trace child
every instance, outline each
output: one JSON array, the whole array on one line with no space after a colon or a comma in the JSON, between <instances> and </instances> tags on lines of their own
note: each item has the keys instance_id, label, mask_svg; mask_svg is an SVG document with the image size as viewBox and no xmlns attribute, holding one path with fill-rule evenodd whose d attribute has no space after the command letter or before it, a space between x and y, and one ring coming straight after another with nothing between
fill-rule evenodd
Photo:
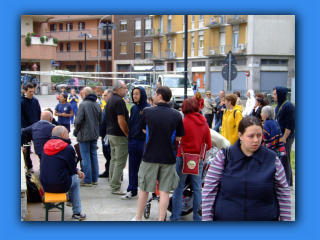
<instances>
[{"instance_id":1,"label":"child","mask_svg":"<svg viewBox=\"0 0 320 240\"><path fill-rule=\"evenodd\" d=\"M61 94L60 95L60 103L56 106L55 111L55 116L58 116L58 119L59 125L65 126L67 129L69 133L70 131L70 117L74 116L73 115L73 111L71 106L67 101L68 96L67 93L63 93Z\"/></svg>"},{"instance_id":2,"label":"child","mask_svg":"<svg viewBox=\"0 0 320 240\"><path fill-rule=\"evenodd\" d=\"M223 113L226 108L225 103L225 99L226 98L222 97L219 104L218 103L217 110L216 114L218 122L214 124L216 125L215 126L213 130L214 130L219 133L219 129L222 124Z\"/></svg>"},{"instance_id":3,"label":"child","mask_svg":"<svg viewBox=\"0 0 320 240\"><path fill-rule=\"evenodd\" d=\"M78 109L78 105L77 105L79 101L79 97L76 95L75 90L76 89L71 89L71 93L68 97L67 102L71 104L72 109L73 113L73 116L71 116L71 122L72 126L74 122L74 117L76 116Z\"/></svg>"}]
</instances>

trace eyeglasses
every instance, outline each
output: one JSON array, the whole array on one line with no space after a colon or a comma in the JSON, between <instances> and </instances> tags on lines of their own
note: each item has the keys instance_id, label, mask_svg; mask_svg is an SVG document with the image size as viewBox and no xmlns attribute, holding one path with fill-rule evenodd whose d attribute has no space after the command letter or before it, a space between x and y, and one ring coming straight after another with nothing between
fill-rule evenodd
<instances>
[{"instance_id":1,"label":"eyeglasses","mask_svg":"<svg viewBox=\"0 0 320 240\"><path fill-rule=\"evenodd\" d=\"M121 87L119 88L127 89L127 87Z\"/></svg>"}]
</instances>

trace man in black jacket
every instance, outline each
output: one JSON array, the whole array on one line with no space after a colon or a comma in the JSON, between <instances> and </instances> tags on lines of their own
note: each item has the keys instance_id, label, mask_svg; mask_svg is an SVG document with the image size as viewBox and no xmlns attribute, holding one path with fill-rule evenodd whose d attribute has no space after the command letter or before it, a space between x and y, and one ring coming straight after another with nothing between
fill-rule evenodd
<instances>
[{"instance_id":1,"label":"man in black jacket","mask_svg":"<svg viewBox=\"0 0 320 240\"><path fill-rule=\"evenodd\" d=\"M35 90L33 83L29 83L24 86L25 93L21 98L21 127L22 129L32 125L40 120L41 110L39 102L36 98L33 97ZM26 153L25 155L27 167L29 172L34 172L32 162L30 156L30 146L26 147ZM25 139L25 142L29 142L32 140L30 139Z\"/></svg>"},{"instance_id":2,"label":"man in black jacket","mask_svg":"<svg viewBox=\"0 0 320 240\"><path fill-rule=\"evenodd\" d=\"M24 139L32 139L34 146L35 152L38 156L40 160L44 145L51 137L52 129L56 126L51 123L53 118L52 113L48 111L45 111L41 113L41 120L37 122L26 128L22 129L21 134L21 146L26 143ZM22 147L22 149L25 153L26 149Z\"/></svg>"},{"instance_id":3,"label":"man in black jacket","mask_svg":"<svg viewBox=\"0 0 320 240\"><path fill-rule=\"evenodd\" d=\"M86 219L86 214L82 214L81 201L79 183L79 179L83 179L85 177L84 173L78 170L76 157L74 148L72 147L68 131L64 126L55 126L52 131L52 138L44 144L44 148L40 168L41 169L39 178L45 192L56 193L64 193L68 192L71 200L73 213L72 220L77 220L81 221Z\"/></svg>"},{"instance_id":4,"label":"man in black jacket","mask_svg":"<svg viewBox=\"0 0 320 240\"><path fill-rule=\"evenodd\" d=\"M97 153L97 140L99 137L99 126L102 122L102 118L101 109L100 105L96 102L97 98L90 87L86 87L81 91L80 95L83 101L80 105L74 122L75 130L77 133L77 140L80 146L80 151L82 159L82 168L85 174L84 180L80 182L80 185L90 187L98 184L99 170L98 160Z\"/></svg>"}]
</instances>

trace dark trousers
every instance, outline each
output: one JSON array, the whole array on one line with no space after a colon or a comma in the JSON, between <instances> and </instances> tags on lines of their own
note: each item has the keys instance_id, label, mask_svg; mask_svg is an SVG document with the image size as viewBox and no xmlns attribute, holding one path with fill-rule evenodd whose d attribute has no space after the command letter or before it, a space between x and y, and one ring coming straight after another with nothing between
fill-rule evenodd
<instances>
[{"instance_id":1,"label":"dark trousers","mask_svg":"<svg viewBox=\"0 0 320 240\"><path fill-rule=\"evenodd\" d=\"M212 128L212 124L214 116L214 113L210 114L205 114L205 118L207 119L207 123L208 123L210 130Z\"/></svg>"},{"instance_id":2,"label":"dark trousers","mask_svg":"<svg viewBox=\"0 0 320 240\"><path fill-rule=\"evenodd\" d=\"M138 173L141 161L141 159L143 154L144 140L141 140L131 139L128 144L129 160L129 185L127 189L128 192L131 191L132 195L137 195L138 191Z\"/></svg>"},{"instance_id":3,"label":"dark trousers","mask_svg":"<svg viewBox=\"0 0 320 240\"><path fill-rule=\"evenodd\" d=\"M33 168L33 166L32 161L30 156L31 148L30 146L26 146L25 148L26 148L25 158L25 162L27 167L27 169Z\"/></svg>"},{"instance_id":4,"label":"dark trousers","mask_svg":"<svg viewBox=\"0 0 320 240\"><path fill-rule=\"evenodd\" d=\"M109 170L111 158L111 154L110 145L106 145L106 147L103 143L103 138L101 137L102 142L102 146L103 154L106 160L105 167L105 171L109 176Z\"/></svg>"},{"instance_id":5,"label":"dark trousers","mask_svg":"<svg viewBox=\"0 0 320 240\"><path fill-rule=\"evenodd\" d=\"M292 146L294 139L295 138L287 138L286 145L285 143L286 151L286 156L281 157L280 159L283 165L285 172L287 181L289 186L292 186L292 176L291 161L290 154Z\"/></svg>"}]
</instances>

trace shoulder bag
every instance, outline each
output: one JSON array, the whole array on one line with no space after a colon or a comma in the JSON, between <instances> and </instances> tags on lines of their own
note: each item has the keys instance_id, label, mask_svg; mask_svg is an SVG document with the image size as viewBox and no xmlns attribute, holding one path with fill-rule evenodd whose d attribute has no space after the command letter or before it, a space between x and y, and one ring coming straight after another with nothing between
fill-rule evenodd
<instances>
[{"instance_id":1,"label":"shoulder bag","mask_svg":"<svg viewBox=\"0 0 320 240\"><path fill-rule=\"evenodd\" d=\"M205 159L206 151L208 146L205 142L205 133L204 135L203 142L201 146L200 153L198 154L192 154L183 152L182 141L181 144L181 153L183 157L183 165L182 172L183 174L187 174L198 175L199 173L199 162ZM204 128L206 132L206 124L204 124Z\"/></svg>"}]
</instances>

